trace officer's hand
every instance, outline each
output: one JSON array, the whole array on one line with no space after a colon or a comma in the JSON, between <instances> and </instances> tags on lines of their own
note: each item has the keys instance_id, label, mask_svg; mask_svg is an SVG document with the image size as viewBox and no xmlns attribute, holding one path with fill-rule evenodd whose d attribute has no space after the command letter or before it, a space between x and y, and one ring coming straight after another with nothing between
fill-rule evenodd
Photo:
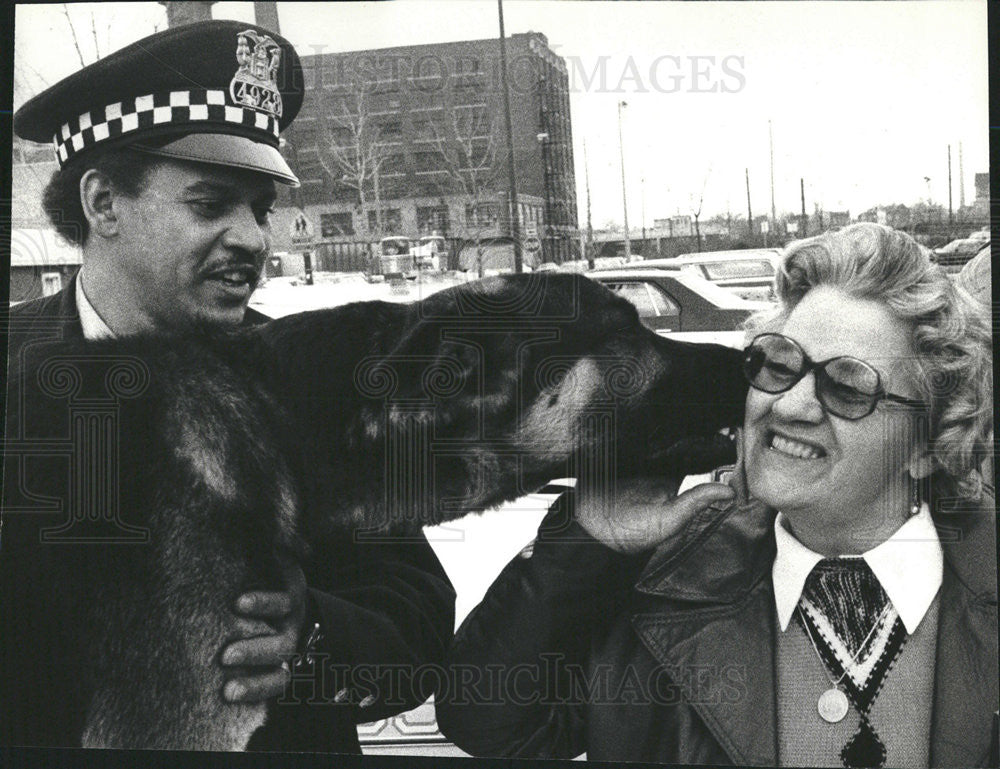
<instances>
[{"instance_id":1,"label":"officer's hand","mask_svg":"<svg viewBox=\"0 0 1000 769\"><path fill-rule=\"evenodd\" d=\"M728 484L716 483L699 484L676 497L676 485L656 478L633 479L619 484L614 505L579 488L577 492L575 518L590 535L610 548L623 553L634 553L654 548L670 536L680 531L693 515L715 503L732 500L736 493Z\"/></svg>"},{"instance_id":2,"label":"officer's hand","mask_svg":"<svg viewBox=\"0 0 1000 769\"><path fill-rule=\"evenodd\" d=\"M242 594L237 600L235 610L242 617L271 630L262 634L232 642L222 650L221 661L228 675L223 694L227 701L253 703L281 695L290 677L287 661L296 652L305 612L306 585L301 569L297 566L287 569L289 590L280 592L253 591Z\"/></svg>"}]
</instances>

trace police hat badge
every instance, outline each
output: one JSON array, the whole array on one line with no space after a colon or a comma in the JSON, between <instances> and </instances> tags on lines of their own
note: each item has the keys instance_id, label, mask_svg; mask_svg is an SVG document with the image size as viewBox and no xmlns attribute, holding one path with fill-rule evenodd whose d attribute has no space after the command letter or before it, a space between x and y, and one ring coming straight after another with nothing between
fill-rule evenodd
<instances>
[{"instance_id":1,"label":"police hat badge","mask_svg":"<svg viewBox=\"0 0 1000 769\"><path fill-rule=\"evenodd\" d=\"M284 183L298 186L298 181L279 151L279 132L289 125L301 106L304 90L300 60L289 42L274 32L243 22L216 20L179 26L151 35L76 72L25 103L14 116L15 133L28 141L53 142L60 167L85 156L95 147L123 145L162 156L263 172Z\"/></svg>"}]
</instances>

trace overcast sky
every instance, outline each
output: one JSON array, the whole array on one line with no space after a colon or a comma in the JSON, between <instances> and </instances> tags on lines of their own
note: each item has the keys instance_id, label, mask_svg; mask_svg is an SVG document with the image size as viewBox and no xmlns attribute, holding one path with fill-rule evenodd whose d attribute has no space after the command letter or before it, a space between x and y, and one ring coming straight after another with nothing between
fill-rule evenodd
<instances>
[{"instance_id":1,"label":"overcast sky","mask_svg":"<svg viewBox=\"0 0 1000 769\"><path fill-rule=\"evenodd\" d=\"M988 171L987 29L985 0L944 0L940 2L662 3L507 0L504 5L507 34L532 30L545 33L553 50L568 59L580 216L585 217L583 141L587 144L594 227L623 218L616 105L625 99L624 142L630 225L637 227L652 219L693 210L704 187L703 215L747 212L744 168L749 168L753 214L770 213L768 120L773 129L777 213L799 210L799 177L805 177L807 206L857 213L876 204L932 199L947 206L947 145L952 144L954 204L959 204L959 142L962 146L966 202L973 200L973 173ZM344 51L497 36L496 4L479 0L404 0L390 3L279 3L280 30L302 53ZM15 108L34 91L80 67L63 5L17 7L15 38ZM102 55L165 26L165 10L157 3L77 4L69 8L84 57L93 58L95 32ZM252 3L217 2L214 17L253 20Z\"/></svg>"}]
</instances>

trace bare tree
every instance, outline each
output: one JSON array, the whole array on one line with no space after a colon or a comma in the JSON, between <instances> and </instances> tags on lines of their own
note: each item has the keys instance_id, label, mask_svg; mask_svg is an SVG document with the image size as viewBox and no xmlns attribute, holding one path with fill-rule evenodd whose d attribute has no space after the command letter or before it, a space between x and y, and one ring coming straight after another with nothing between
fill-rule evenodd
<instances>
[{"instance_id":1,"label":"bare tree","mask_svg":"<svg viewBox=\"0 0 1000 769\"><path fill-rule=\"evenodd\" d=\"M61 7L70 30L75 49L76 50L81 67L85 67L88 63L87 59L84 55L81 49L75 26L70 16L67 4L63 3Z\"/></svg>"},{"instance_id":2,"label":"bare tree","mask_svg":"<svg viewBox=\"0 0 1000 769\"><path fill-rule=\"evenodd\" d=\"M698 202L697 209L692 211L694 220L698 252L700 253L702 249L702 244L699 221L702 210L705 192L707 184L712 169L711 164L705 174ZM692 209L694 207L692 201Z\"/></svg>"},{"instance_id":3,"label":"bare tree","mask_svg":"<svg viewBox=\"0 0 1000 769\"><path fill-rule=\"evenodd\" d=\"M362 221L361 227L368 231L373 240L380 240L383 230L380 184L380 175L390 156L389 145L382 140L382 127L372 116L372 95L364 83L356 83L348 90L342 91L323 100L319 123L321 132L318 157L320 165L335 184L343 184L357 191L359 216ZM375 228L369 227L365 214L369 199L375 203Z\"/></svg>"},{"instance_id":4,"label":"bare tree","mask_svg":"<svg viewBox=\"0 0 1000 769\"><path fill-rule=\"evenodd\" d=\"M500 172L498 127L496 112L481 105L451 105L445 108L442 122L429 124L434 137L433 144L440 173L434 177L442 194L456 195L466 211L459 218L458 230L465 240L475 241L477 256L477 270L480 277L483 273L483 258L487 236L496 232L499 215L497 183Z\"/></svg>"}]
</instances>

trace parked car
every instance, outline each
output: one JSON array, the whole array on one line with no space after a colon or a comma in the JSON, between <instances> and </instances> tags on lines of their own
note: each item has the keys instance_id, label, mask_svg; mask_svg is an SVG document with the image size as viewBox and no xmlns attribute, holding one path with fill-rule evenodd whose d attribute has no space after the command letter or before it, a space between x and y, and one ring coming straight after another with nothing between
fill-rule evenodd
<instances>
[{"instance_id":1,"label":"parked car","mask_svg":"<svg viewBox=\"0 0 1000 769\"><path fill-rule=\"evenodd\" d=\"M602 283L634 304L644 325L662 335L694 341L716 342L735 347L743 347L742 323L752 313L770 306L767 302L746 300L685 269L621 269L586 272L586 276Z\"/></svg>"},{"instance_id":2,"label":"parked car","mask_svg":"<svg viewBox=\"0 0 1000 769\"><path fill-rule=\"evenodd\" d=\"M674 258L646 260L636 264L636 268L682 269L696 274L746 299L753 301L769 301L774 298L773 283L781 253L780 249L765 248L682 254Z\"/></svg>"},{"instance_id":3,"label":"parked car","mask_svg":"<svg viewBox=\"0 0 1000 769\"><path fill-rule=\"evenodd\" d=\"M421 237L418 242L411 247L410 254L414 257L415 265L418 270L428 270L436 272L440 270L442 262L447 262L447 241L442 235L436 234Z\"/></svg>"},{"instance_id":4,"label":"parked car","mask_svg":"<svg viewBox=\"0 0 1000 769\"><path fill-rule=\"evenodd\" d=\"M416 271L416 265L411 250L412 244L409 238L398 236L390 236L382 239L379 244L379 268L382 274L387 277L406 277L414 275Z\"/></svg>"},{"instance_id":5,"label":"parked car","mask_svg":"<svg viewBox=\"0 0 1000 769\"><path fill-rule=\"evenodd\" d=\"M989 239L984 240L977 232L977 237L972 237L953 240L944 246L934 250L934 260L950 273L956 273L960 271L963 265L975 256L984 246L989 244Z\"/></svg>"},{"instance_id":6,"label":"parked car","mask_svg":"<svg viewBox=\"0 0 1000 769\"><path fill-rule=\"evenodd\" d=\"M985 306L989 307L992 301L991 276L991 247L988 243L980 248L979 252L958 271L951 274L952 279L968 291L975 298Z\"/></svg>"}]
</instances>

